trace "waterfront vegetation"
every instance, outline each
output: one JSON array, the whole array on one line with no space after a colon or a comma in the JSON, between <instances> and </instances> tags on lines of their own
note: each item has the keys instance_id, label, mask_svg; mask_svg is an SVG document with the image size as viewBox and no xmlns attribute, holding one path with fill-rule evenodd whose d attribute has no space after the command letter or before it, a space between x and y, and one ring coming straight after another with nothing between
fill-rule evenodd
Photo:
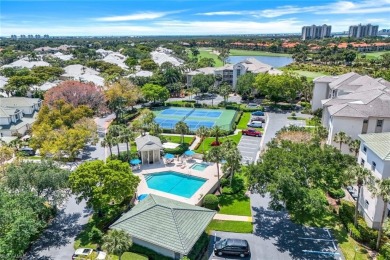
<instances>
[{"instance_id":1,"label":"waterfront vegetation","mask_svg":"<svg viewBox=\"0 0 390 260\"><path fill-rule=\"evenodd\" d=\"M281 57L289 57L293 56L291 54L283 53L276 53L263 51L259 51L238 49L230 49L230 53L229 51L230 56L262 56Z\"/></svg>"}]
</instances>

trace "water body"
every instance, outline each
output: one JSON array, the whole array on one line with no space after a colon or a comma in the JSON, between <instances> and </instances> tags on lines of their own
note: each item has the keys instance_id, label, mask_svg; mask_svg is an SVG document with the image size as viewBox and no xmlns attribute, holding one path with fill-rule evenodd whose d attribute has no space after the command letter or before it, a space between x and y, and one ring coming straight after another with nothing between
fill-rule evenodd
<instances>
[{"instance_id":1,"label":"water body","mask_svg":"<svg viewBox=\"0 0 390 260\"><path fill-rule=\"evenodd\" d=\"M230 63L234 64L242 61L248 58L254 58L262 62L263 63L273 66L274 68L278 68L283 67L293 62L293 58L289 57L271 56L229 56L228 61Z\"/></svg>"}]
</instances>

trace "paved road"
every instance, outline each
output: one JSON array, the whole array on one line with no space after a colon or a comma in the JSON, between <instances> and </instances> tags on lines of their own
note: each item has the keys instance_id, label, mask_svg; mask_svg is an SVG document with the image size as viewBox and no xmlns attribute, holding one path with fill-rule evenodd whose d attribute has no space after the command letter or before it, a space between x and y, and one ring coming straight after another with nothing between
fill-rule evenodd
<instances>
[{"instance_id":1,"label":"paved road","mask_svg":"<svg viewBox=\"0 0 390 260\"><path fill-rule=\"evenodd\" d=\"M254 162L257 154L260 148L260 146L261 138L259 137L247 136L243 135L237 147L240 152L242 156L242 163L245 164Z\"/></svg>"},{"instance_id":2,"label":"paved road","mask_svg":"<svg viewBox=\"0 0 390 260\"><path fill-rule=\"evenodd\" d=\"M251 201L252 213L254 220L254 230L252 234L243 234L227 232L213 232L211 238L209 246L209 260L226 259L239 259L232 257L218 257L213 255L212 250L214 242L225 238L236 238L245 239L249 242L252 254L249 259L257 260L260 259L274 259L278 260L293 259L344 259L341 253L337 248L337 244L332 235L328 230L317 228L311 228L295 224L289 218L287 212L277 211L271 210L268 206L270 199L269 197L262 197L257 194L251 194Z\"/></svg>"},{"instance_id":3,"label":"paved road","mask_svg":"<svg viewBox=\"0 0 390 260\"><path fill-rule=\"evenodd\" d=\"M91 211L87 209L84 201L79 204L76 203L75 199L72 195L65 204L63 209L62 209L37 241L33 244L31 249L22 260L55 260L70 259L74 251L73 245L75 238L83 228L83 225L87 223L89 218L91 215Z\"/></svg>"}]
</instances>

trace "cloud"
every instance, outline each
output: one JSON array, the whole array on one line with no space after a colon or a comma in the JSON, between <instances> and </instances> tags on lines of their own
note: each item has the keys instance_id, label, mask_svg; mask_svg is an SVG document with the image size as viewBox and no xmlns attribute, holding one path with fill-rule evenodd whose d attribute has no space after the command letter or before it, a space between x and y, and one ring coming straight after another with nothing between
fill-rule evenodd
<instances>
[{"instance_id":1,"label":"cloud","mask_svg":"<svg viewBox=\"0 0 390 260\"><path fill-rule=\"evenodd\" d=\"M218 11L216 12L212 12L198 13L194 14L197 15L208 16L212 16L216 15L218 16L233 15L244 15L252 12L246 11Z\"/></svg>"},{"instance_id":2,"label":"cloud","mask_svg":"<svg viewBox=\"0 0 390 260\"><path fill-rule=\"evenodd\" d=\"M151 20L156 19L172 14L182 12L180 11L173 11L171 12L146 12L136 13L128 15L118 16L112 16L96 18L94 19L95 21L112 22L132 21L147 20Z\"/></svg>"}]
</instances>

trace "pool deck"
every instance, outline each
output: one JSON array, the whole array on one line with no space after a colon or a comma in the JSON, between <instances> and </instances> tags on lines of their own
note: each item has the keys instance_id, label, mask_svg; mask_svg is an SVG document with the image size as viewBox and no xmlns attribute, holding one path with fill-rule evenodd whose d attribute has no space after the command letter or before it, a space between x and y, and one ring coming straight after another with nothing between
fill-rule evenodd
<instances>
[{"instance_id":1,"label":"pool deck","mask_svg":"<svg viewBox=\"0 0 390 260\"><path fill-rule=\"evenodd\" d=\"M162 159L159 163L147 165L146 164L141 166L141 170L135 170L134 174L140 177L141 181L137 189L137 196L144 194L154 194L186 203L194 205L200 204L202 198L212 190L215 189L217 182L217 168L216 164L212 163L206 163L209 165L204 171L200 171L194 170L190 168L193 164L198 163L205 163L201 161L203 160L194 159L186 161L186 168L182 168L176 165L180 162L175 159L174 162L166 165L165 166ZM183 174L203 178L207 180L194 194L191 198L187 198L160 191L154 189L150 189L147 185L144 175L152 173L164 172L162 171L174 171ZM220 179L223 175L220 164Z\"/></svg>"}]
</instances>

